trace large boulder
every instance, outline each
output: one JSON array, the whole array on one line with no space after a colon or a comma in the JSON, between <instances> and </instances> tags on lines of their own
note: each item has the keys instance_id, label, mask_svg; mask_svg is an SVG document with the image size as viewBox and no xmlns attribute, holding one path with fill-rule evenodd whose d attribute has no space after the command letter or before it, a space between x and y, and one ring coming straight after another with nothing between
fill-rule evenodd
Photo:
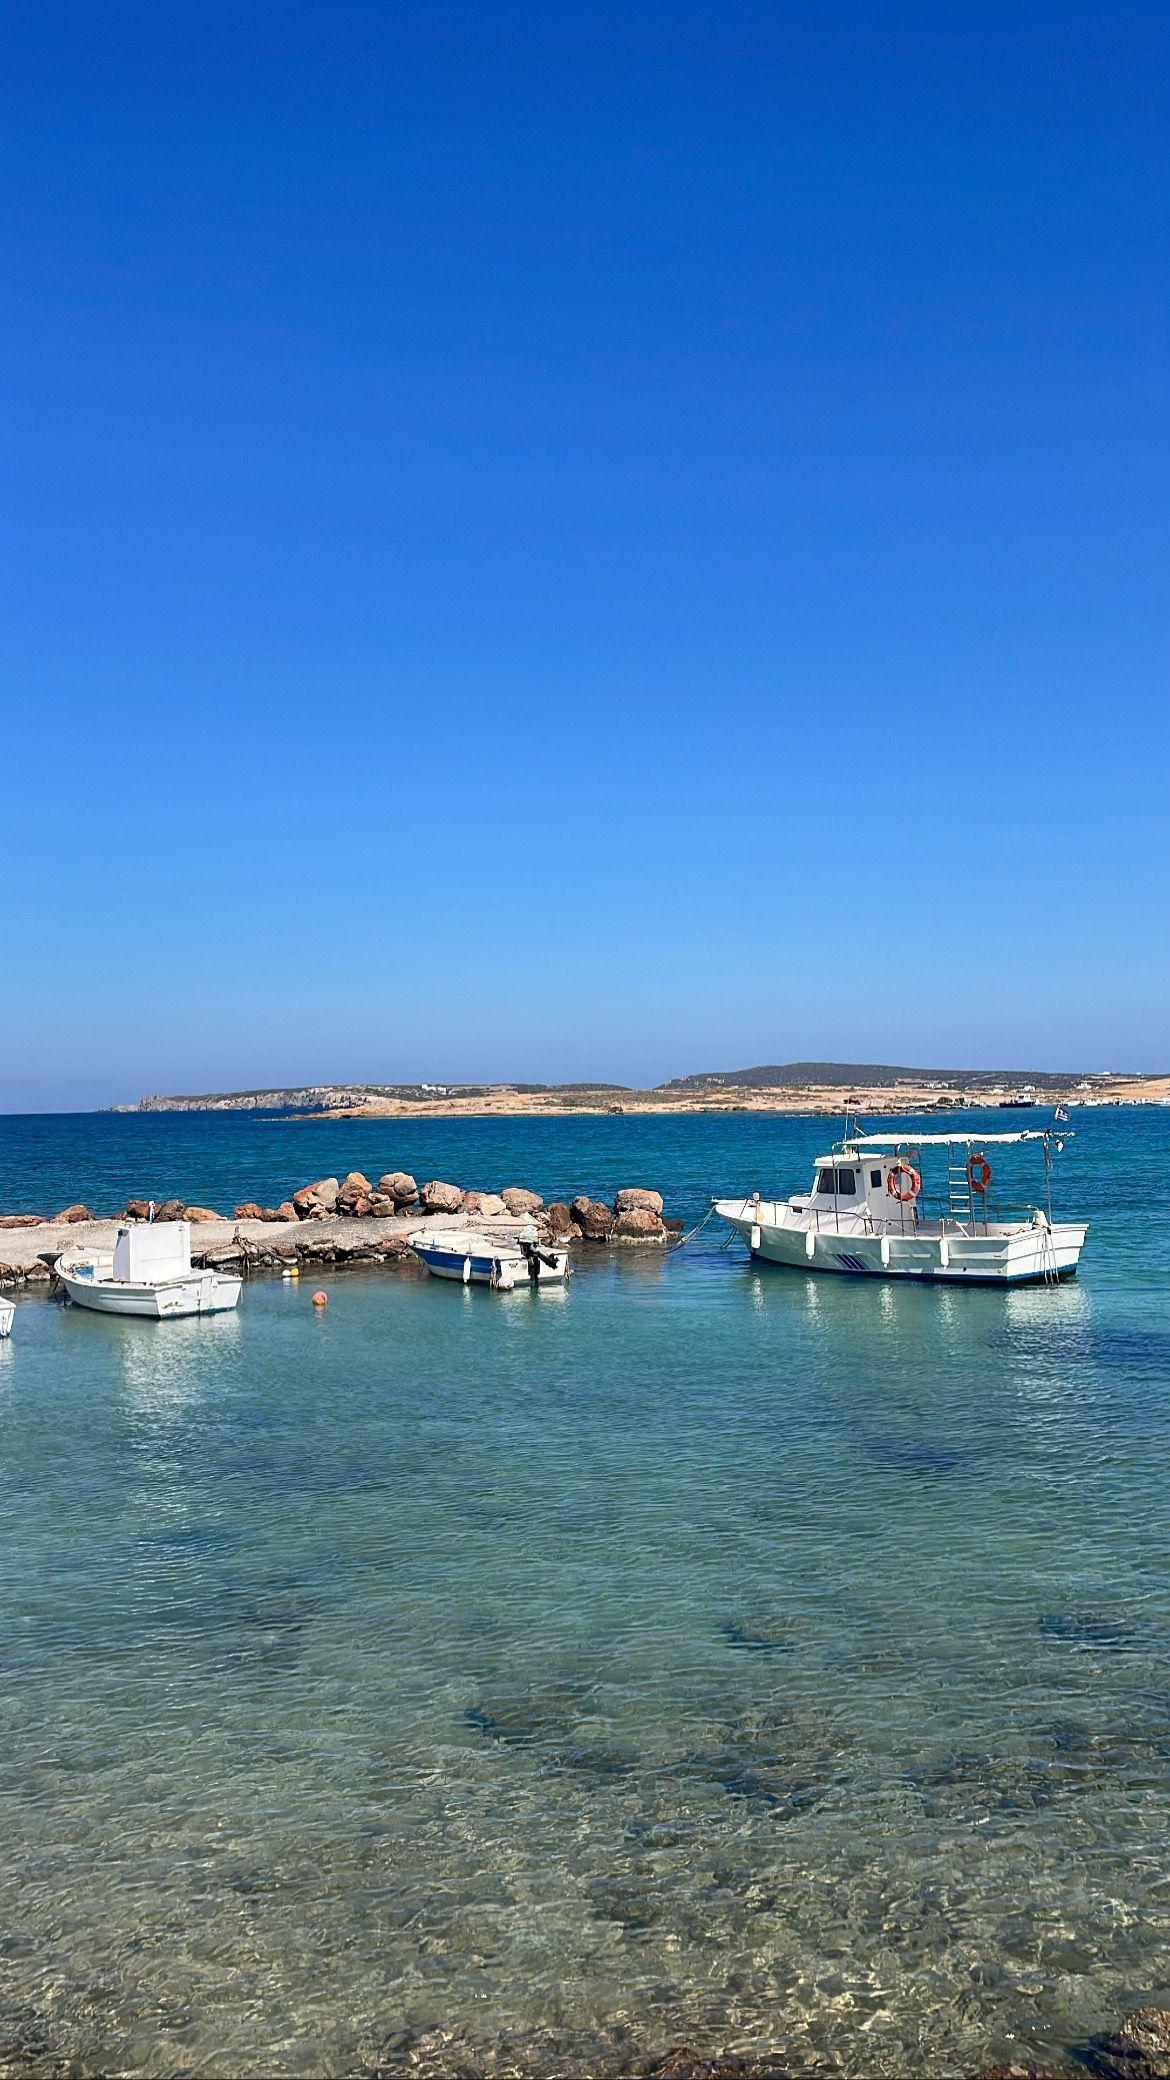
<instances>
[{"instance_id":1,"label":"large boulder","mask_svg":"<svg viewBox=\"0 0 1170 2080\"><path fill-rule=\"evenodd\" d=\"M355 1171L348 1174L342 1184L337 1196L336 1209L339 1213L355 1216L360 1216L368 1213L374 1188L364 1174Z\"/></svg>"},{"instance_id":2,"label":"large boulder","mask_svg":"<svg viewBox=\"0 0 1170 2080\"><path fill-rule=\"evenodd\" d=\"M571 1203L570 1212L585 1238L591 1241L609 1241L615 1226L615 1217L610 1208L583 1195L579 1195Z\"/></svg>"},{"instance_id":3,"label":"large boulder","mask_svg":"<svg viewBox=\"0 0 1170 2080\"><path fill-rule=\"evenodd\" d=\"M83 1204L77 1203L66 1207L55 1215L53 1220L57 1223L70 1224L78 1224L91 1221L94 1215Z\"/></svg>"},{"instance_id":4,"label":"large boulder","mask_svg":"<svg viewBox=\"0 0 1170 2080\"><path fill-rule=\"evenodd\" d=\"M647 1206L623 1210L617 1217L614 1232L616 1239L625 1242L662 1242L665 1238L666 1232L661 1216Z\"/></svg>"},{"instance_id":5,"label":"large boulder","mask_svg":"<svg viewBox=\"0 0 1170 2080\"><path fill-rule=\"evenodd\" d=\"M540 1195L524 1188L510 1187L504 1190L500 1196L508 1214L517 1217L534 1214L542 1210L544 1202Z\"/></svg>"},{"instance_id":6,"label":"large boulder","mask_svg":"<svg viewBox=\"0 0 1170 2080\"><path fill-rule=\"evenodd\" d=\"M134 1197L127 1201L124 1211L125 1217L132 1220L146 1220L150 1218L152 1210L152 1202Z\"/></svg>"},{"instance_id":7,"label":"large boulder","mask_svg":"<svg viewBox=\"0 0 1170 2080\"><path fill-rule=\"evenodd\" d=\"M156 1208L155 1219L169 1221L183 1218L184 1202L179 1198L173 1197L164 1201Z\"/></svg>"},{"instance_id":8,"label":"large boulder","mask_svg":"<svg viewBox=\"0 0 1170 2080\"><path fill-rule=\"evenodd\" d=\"M492 1193L477 1191L471 1191L464 1195L461 1211L479 1218L497 1218L506 1214L507 1210L503 1197Z\"/></svg>"},{"instance_id":9,"label":"large boulder","mask_svg":"<svg viewBox=\"0 0 1170 2080\"><path fill-rule=\"evenodd\" d=\"M574 1225L572 1214L568 1204L561 1202L554 1202L546 1209L545 1224L549 1238L553 1240L567 1239Z\"/></svg>"},{"instance_id":10,"label":"large boulder","mask_svg":"<svg viewBox=\"0 0 1170 2080\"><path fill-rule=\"evenodd\" d=\"M636 1210L648 1210L660 1216L663 1211L663 1196L655 1191L639 1188L623 1188L617 1192L614 1201L614 1211L617 1215Z\"/></svg>"},{"instance_id":11,"label":"large boulder","mask_svg":"<svg viewBox=\"0 0 1170 2080\"><path fill-rule=\"evenodd\" d=\"M409 1173L401 1172L386 1173L379 1178L376 1189L378 1194L391 1197L399 1207L413 1204L418 1196L418 1189L415 1179Z\"/></svg>"},{"instance_id":12,"label":"large boulder","mask_svg":"<svg viewBox=\"0 0 1170 2080\"><path fill-rule=\"evenodd\" d=\"M341 1188L338 1178L327 1178L306 1186L293 1194L292 1202L300 1219L311 1218L322 1213L332 1213L336 1208L338 1197Z\"/></svg>"},{"instance_id":13,"label":"large boulder","mask_svg":"<svg viewBox=\"0 0 1170 2080\"><path fill-rule=\"evenodd\" d=\"M186 1206L182 1217L192 1225L203 1225L219 1221L222 1217L213 1209L197 1206Z\"/></svg>"},{"instance_id":14,"label":"large boulder","mask_svg":"<svg viewBox=\"0 0 1170 2080\"><path fill-rule=\"evenodd\" d=\"M419 1197L424 1213L437 1213L452 1214L458 1212L462 1207L464 1195L461 1187L439 1180L431 1180L422 1185Z\"/></svg>"},{"instance_id":15,"label":"large boulder","mask_svg":"<svg viewBox=\"0 0 1170 2080\"><path fill-rule=\"evenodd\" d=\"M234 1218L238 1220L263 1220L266 1216L263 1210L257 1202L251 1201L238 1204L234 1211Z\"/></svg>"},{"instance_id":16,"label":"large boulder","mask_svg":"<svg viewBox=\"0 0 1170 2080\"><path fill-rule=\"evenodd\" d=\"M294 1222L298 1220L299 1216L296 1209L291 1200L285 1200L272 1210L271 1217L275 1220L285 1222Z\"/></svg>"},{"instance_id":17,"label":"large boulder","mask_svg":"<svg viewBox=\"0 0 1170 2080\"><path fill-rule=\"evenodd\" d=\"M17 1214L0 1216L0 1230L19 1230L43 1225L43 1217L36 1214Z\"/></svg>"}]
</instances>

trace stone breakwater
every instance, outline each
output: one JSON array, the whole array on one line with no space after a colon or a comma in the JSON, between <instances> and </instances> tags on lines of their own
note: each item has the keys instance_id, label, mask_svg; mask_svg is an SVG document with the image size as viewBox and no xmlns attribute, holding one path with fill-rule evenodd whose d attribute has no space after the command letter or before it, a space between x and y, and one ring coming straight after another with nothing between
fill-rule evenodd
<instances>
[{"instance_id":1,"label":"stone breakwater","mask_svg":"<svg viewBox=\"0 0 1170 2080\"><path fill-rule=\"evenodd\" d=\"M375 1183L356 1170L342 1179L329 1176L306 1185L273 1207L246 1199L230 1214L179 1199L131 1198L116 1216L97 1216L79 1201L50 1216L35 1213L0 1215L0 1288L49 1286L57 1256L68 1247L112 1248L118 1226L126 1221L186 1219L192 1226L192 1261L197 1265L243 1270L367 1262L400 1263L410 1256L406 1236L422 1222L473 1228L508 1238L526 1223L535 1223L542 1240L563 1245L666 1245L682 1231L682 1222L665 1218L661 1194L641 1187L622 1188L610 1205L581 1193L570 1201L546 1203L538 1193L515 1185L498 1192L470 1189L436 1178L419 1184L405 1171L385 1172Z\"/></svg>"}]
</instances>

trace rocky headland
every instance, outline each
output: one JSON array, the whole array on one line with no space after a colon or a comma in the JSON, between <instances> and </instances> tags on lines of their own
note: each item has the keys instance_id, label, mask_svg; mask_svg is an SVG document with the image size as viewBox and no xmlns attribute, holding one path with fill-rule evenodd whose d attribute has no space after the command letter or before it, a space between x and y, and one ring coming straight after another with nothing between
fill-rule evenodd
<instances>
[{"instance_id":1,"label":"rocky headland","mask_svg":"<svg viewBox=\"0 0 1170 2080\"><path fill-rule=\"evenodd\" d=\"M927 1070L878 1065L801 1062L677 1077L649 1089L600 1082L553 1085L523 1083L401 1084L340 1083L195 1095L150 1095L115 1111L185 1111L281 1112L298 1117L459 1117L756 1112L837 1117L846 1109L872 1118L1028 1103L1039 1118L1058 1101L1075 1106L1170 1102L1170 1076L1132 1073L1028 1070Z\"/></svg>"}]
</instances>

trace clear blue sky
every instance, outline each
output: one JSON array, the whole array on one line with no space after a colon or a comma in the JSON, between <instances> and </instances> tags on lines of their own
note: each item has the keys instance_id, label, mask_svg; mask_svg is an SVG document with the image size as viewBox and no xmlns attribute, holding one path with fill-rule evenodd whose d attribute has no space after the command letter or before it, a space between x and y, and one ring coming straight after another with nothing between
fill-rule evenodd
<instances>
[{"instance_id":1,"label":"clear blue sky","mask_svg":"<svg viewBox=\"0 0 1170 2080\"><path fill-rule=\"evenodd\" d=\"M658 1077L793 1056L931 1063L1165 1067L1170 1058L1167 652L1170 17L1163 6L638 5L124 4L38 1L9 12L3 50L3 724L5 878L0 1110L315 1077Z\"/></svg>"}]
</instances>

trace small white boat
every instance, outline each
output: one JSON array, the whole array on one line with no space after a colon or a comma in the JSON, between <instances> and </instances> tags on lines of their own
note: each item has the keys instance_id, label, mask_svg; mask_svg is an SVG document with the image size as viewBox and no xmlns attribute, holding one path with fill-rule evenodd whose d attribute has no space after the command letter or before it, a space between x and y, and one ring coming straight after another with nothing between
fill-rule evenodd
<instances>
[{"instance_id":1,"label":"small white boat","mask_svg":"<svg viewBox=\"0 0 1170 2080\"><path fill-rule=\"evenodd\" d=\"M786 1200L716 1198L712 1206L746 1241L753 1259L808 1271L967 1284L1053 1283L1075 1275L1088 1230L1084 1223L1057 1223L1052 1217L1050 1187L1053 1156L1065 1145L1048 1131L1029 1131L986 1135L850 1135L817 1162L811 1191ZM1043 1144L1046 1205L1016 1208L1002 1207L990 1197L993 1174L986 1148L1028 1142ZM920 1164L926 1147L946 1151L945 1191L931 1204L923 1194Z\"/></svg>"},{"instance_id":2,"label":"small white boat","mask_svg":"<svg viewBox=\"0 0 1170 2080\"><path fill-rule=\"evenodd\" d=\"M234 1309L239 1301L242 1280L235 1276L192 1267L190 1253L190 1224L184 1220L120 1225L112 1251L80 1247L64 1252L53 1267L71 1302L94 1311L158 1319L216 1313Z\"/></svg>"},{"instance_id":3,"label":"small white boat","mask_svg":"<svg viewBox=\"0 0 1170 2080\"><path fill-rule=\"evenodd\" d=\"M11 1334L15 1317L15 1307L12 1301L0 1295L0 1339L6 1338Z\"/></svg>"},{"instance_id":4,"label":"small white boat","mask_svg":"<svg viewBox=\"0 0 1170 2080\"><path fill-rule=\"evenodd\" d=\"M506 1292L520 1286L563 1282L568 1274L568 1251L540 1244L535 1227L527 1224L515 1237L498 1237L471 1230L415 1231L407 1237L409 1245L431 1275L465 1283L481 1283Z\"/></svg>"}]
</instances>

